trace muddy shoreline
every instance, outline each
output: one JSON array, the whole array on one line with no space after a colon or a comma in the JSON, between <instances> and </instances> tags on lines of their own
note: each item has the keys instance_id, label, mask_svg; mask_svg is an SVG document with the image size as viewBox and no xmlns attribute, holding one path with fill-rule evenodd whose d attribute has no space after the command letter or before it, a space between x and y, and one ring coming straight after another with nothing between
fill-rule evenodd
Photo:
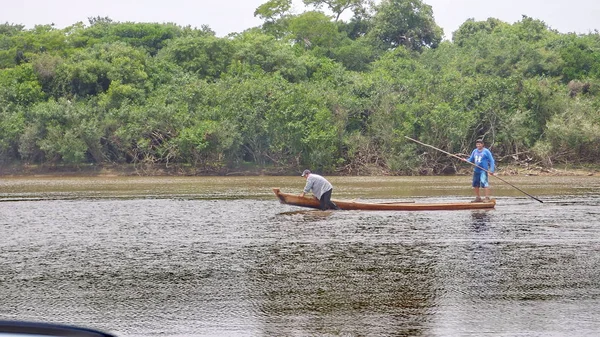
<instances>
[{"instance_id":1,"label":"muddy shoreline","mask_svg":"<svg viewBox=\"0 0 600 337\"><path fill-rule=\"evenodd\" d=\"M53 165L0 165L0 176L131 176L288 176L297 174L296 170L285 170L277 168L264 168L260 167L224 170L220 172L204 170L191 166L139 165L81 165L75 166ZM497 170L498 175L505 176L523 175L528 176L600 176L600 165L590 166L569 166L546 168L537 166L525 167L521 165L500 165ZM469 175L473 171L467 167L458 171L455 175ZM376 170L371 176L383 176L398 175ZM353 176L353 174L336 173L330 173L329 176ZM436 175L434 174L420 174L424 175Z\"/></svg>"}]
</instances>

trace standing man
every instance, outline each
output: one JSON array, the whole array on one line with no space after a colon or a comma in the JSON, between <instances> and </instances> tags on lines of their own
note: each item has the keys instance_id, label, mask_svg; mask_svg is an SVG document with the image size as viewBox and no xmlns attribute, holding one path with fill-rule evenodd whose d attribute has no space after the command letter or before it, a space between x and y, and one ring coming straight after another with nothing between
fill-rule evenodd
<instances>
[{"instance_id":1,"label":"standing man","mask_svg":"<svg viewBox=\"0 0 600 337\"><path fill-rule=\"evenodd\" d=\"M330 209L339 210L340 209L336 204L331 201L331 196L333 188L330 182L323 177L319 175L311 173L309 169L303 171L302 176L306 178L306 184L304 189L300 196L302 197L312 189L314 195L320 202L320 209L323 210Z\"/></svg>"},{"instance_id":2,"label":"standing man","mask_svg":"<svg viewBox=\"0 0 600 337\"><path fill-rule=\"evenodd\" d=\"M472 152L468 159L462 159L465 161L475 164L472 182L472 186L474 189L476 197L474 202L483 202L480 193L480 188L483 188L485 192L485 201L490 201L489 193L488 171L493 175L495 175L495 162L491 151L486 148L482 139L478 139L476 142L476 147Z\"/></svg>"}]
</instances>

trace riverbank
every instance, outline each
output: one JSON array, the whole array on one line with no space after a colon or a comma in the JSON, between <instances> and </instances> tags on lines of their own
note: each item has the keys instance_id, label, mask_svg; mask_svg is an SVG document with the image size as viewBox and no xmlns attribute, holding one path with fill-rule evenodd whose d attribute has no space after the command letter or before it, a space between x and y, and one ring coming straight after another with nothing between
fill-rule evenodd
<instances>
[{"instance_id":1,"label":"riverbank","mask_svg":"<svg viewBox=\"0 0 600 337\"><path fill-rule=\"evenodd\" d=\"M219 172L202 170L192 166L162 165L78 165L74 166L62 165L44 165L12 164L10 165L0 165L0 176L288 176L298 174L293 170L285 170L274 167L245 167L237 169L223 170ZM517 175L532 176L600 176L600 165L577 166L573 165L548 168L537 166L509 165L500 165L497 173L501 176L513 176ZM459 171L456 175L469 175L472 171L468 166ZM370 175L394 175L393 173L377 170L377 174ZM330 176L347 174L327 174Z\"/></svg>"},{"instance_id":2,"label":"riverbank","mask_svg":"<svg viewBox=\"0 0 600 337\"><path fill-rule=\"evenodd\" d=\"M100 165L43 165L21 164L11 164L9 165L0 165L0 176L272 176L295 175L295 172L269 167L264 168L258 167L245 167L237 169L221 170L205 170L189 165L141 165L128 164Z\"/></svg>"},{"instance_id":3,"label":"riverbank","mask_svg":"<svg viewBox=\"0 0 600 337\"><path fill-rule=\"evenodd\" d=\"M508 166L502 166L499 171L500 175L524 175L557 176L600 176L600 166L559 166L550 168L536 167Z\"/></svg>"}]
</instances>

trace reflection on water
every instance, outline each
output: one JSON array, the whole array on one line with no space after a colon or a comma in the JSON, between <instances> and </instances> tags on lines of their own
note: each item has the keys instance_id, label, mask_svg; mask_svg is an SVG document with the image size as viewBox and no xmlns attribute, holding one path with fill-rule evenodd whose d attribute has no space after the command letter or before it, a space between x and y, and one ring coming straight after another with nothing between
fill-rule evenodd
<instances>
[{"instance_id":1,"label":"reflection on water","mask_svg":"<svg viewBox=\"0 0 600 337\"><path fill-rule=\"evenodd\" d=\"M507 336L540 336L593 335L600 330L600 247L600 196L598 179L580 180L572 178L528 185L529 191L544 199L544 204L496 187L497 209L482 211L379 212L305 210L277 203L270 189L275 184L288 191L300 191L304 181L290 177L278 177L217 179L162 179L86 180L61 178L54 183L42 184L43 180L3 180L0 197L18 201L0 202L0 319L21 319L82 325L112 332L119 336ZM400 198L413 197L432 202L472 198L468 183L449 194L445 187L470 179L463 177L425 181L421 178L373 178L373 186L383 186L380 192L366 188L369 179L336 178L336 190L342 198L367 197L384 200L408 186L422 186L421 193L398 192Z\"/></svg>"},{"instance_id":2,"label":"reflection on water","mask_svg":"<svg viewBox=\"0 0 600 337\"><path fill-rule=\"evenodd\" d=\"M491 210L473 210L471 213L473 230L476 232L484 232L486 228L486 226L490 219L490 215L489 213L493 211Z\"/></svg>"}]
</instances>

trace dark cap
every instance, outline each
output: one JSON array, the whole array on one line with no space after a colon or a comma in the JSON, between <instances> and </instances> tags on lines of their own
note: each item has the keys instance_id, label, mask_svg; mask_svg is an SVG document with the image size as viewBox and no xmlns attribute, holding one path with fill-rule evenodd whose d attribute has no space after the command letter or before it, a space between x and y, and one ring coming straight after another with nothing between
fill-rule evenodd
<instances>
[{"instance_id":1,"label":"dark cap","mask_svg":"<svg viewBox=\"0 0 600 337\"><path fill-rule=\"evenodd\" d=\"M304 170L301 176L304 177L310 174L311 172L311 171L307 169L305 170Z\"/></svg>"},{"instance_id":2,"label":"dark cap","mask_svg":"<svg viewBox=\"0 0 600 337\"><path fill-rule=\"evenodd\" d=\"M484 144L484 143L483 139L478 139L477 138L476 143L480 143Z\"/></svg>"}]
</instances>

